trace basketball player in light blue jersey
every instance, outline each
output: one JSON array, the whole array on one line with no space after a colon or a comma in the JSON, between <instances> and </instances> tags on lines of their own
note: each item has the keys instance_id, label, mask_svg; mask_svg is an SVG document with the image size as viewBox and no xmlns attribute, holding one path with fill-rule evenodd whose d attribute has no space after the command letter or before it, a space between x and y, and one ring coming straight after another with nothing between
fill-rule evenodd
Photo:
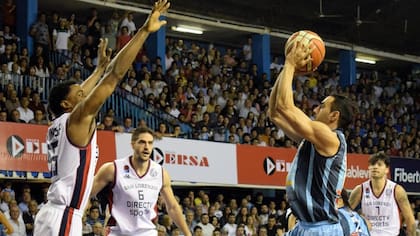
<instances>
[{"instance_id":1,"label":"basketball player in light blue jersey","mask_svg":"<svg viewBox=\"0 0 420 236\"><path fill-rule=\"evenodd\" d=\"M284 67L277 80L271 92L269 103L269 112L272 122L285 132L287 136L300 144L286 180L286 191L291 208L298 221L295 227L285 235L338 236L343 236L342 228L339 223L336 201L344 184L346 167L347 147L344 135L340 128L346 128L352 120L354 106L348 98L338 95L332 95L325 98L314 110L316 116L315 120L311 120L302 110L295 106L293 95L292 84L296 69L304 66L311 60L310 53L314 50L296 41L286 56Z\"/></svg>"},{"instance_id":2,"label":"basketball player in light blue jersey","mask_svg":"<svg viewBox=\"0 0 420 236\"><path fill-rule=\"evenodd\" d=\"M356 212L350 208L349 199L349 194L344 188L341 194L341 198L339 198L337 203L339 208L339 215L340 223L342 227L343 231L343 236L370 236L369 230L371 226L367 221Z\"/></svg>"}]
</instances>

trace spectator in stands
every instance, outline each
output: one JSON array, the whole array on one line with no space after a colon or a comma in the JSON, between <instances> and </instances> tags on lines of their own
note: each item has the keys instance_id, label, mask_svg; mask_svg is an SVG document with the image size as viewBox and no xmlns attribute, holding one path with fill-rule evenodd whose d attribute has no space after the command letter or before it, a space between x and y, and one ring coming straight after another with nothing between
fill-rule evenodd
<instances>
[{"instance_id":1,"label":"spectator in stands","mask_svg":"<svg viewBox=\"0 0 420 236\"><path fill-rule=\"evenodd\" d=\"M9 210L9 205L11 200L13 200L10 192L6 191L2 191L0 194L1 199L0 202L0 211L3 212L8 212Z\"/></svg>"},{"instance_id":2,"label":"spectator in stands","mask_svg":"<svg viewBox=\"0 0 420 236\"><path fill-rule=\"evenodd\" d=\"M267 229L267 236L271 236L282 235L282 233L283 233L281 228L277 223L276 216L271 214L271 215L268 216L268 220L266 225L263 226Z\"/></svg>"},{"instance_id":3,"label":"spectator in stands","mask_svg":"<svg viewBox=\"0 0 420 236\"><path fill-rule=\"evenodd\" d=\"M172 137L173 135L173 134L169 132L166 124L164 123L160 123L158 128L159 129L155 131L155 132L158 137Z\"/></svg>"},{"instance_id":4,"label":"spectator in stands","mask_svg":"<svg viewBox=\"0 0 420 236\"><path fill-rule=\"evenodd\" d=\"M12 32L15 32L16 22L16 5L15 5L13 0L6 0L2 3L1 7L1 11L3 19L3 23L5 26L9 26L12 30Z\"/></svg>"},{"instance_id":5,"label":"spectator in stands","mask_svg":"<svg viewBox=\"0 0 420 236\"><path fill-rule=\"evenodd\" d=\"M209 221L210 219L208 214L206 213L202 213L200 218L200 222L196 225L200 227L201 227L202 231L202 236L212 236L213 231L215 228Z\"/></svg>"},{"instance_id":6,"label":"spectator in stands","mask_svg":"<svg viewBox=\"0 0 420 236\"><path fill-rule=\"evenodd\" d=\"M22 97L20 100L20 106L15 110L19 111L20 116L20 120L21 119L27 123L29 123L30 120L34 119L34 113L29 107L29 101L28 97Z\"/></svg>"},{"instance_id":7,"label":"spectator in stands","mask_svg":"<svg viewBox=\"0 0 420 236\"><path fill-rule=\"evenodd\" d=\"M92 232L85 235L88 236L103 236L103 224L101 222L97 222L93 225L92 230Z\"/></svg>"},{"instance_id":8,"label":"spectator in stands","mask_svg":"<svg viewBox=\"0 0 420 236\"><path fill-rule=\"evenodd\" d=\"M112 49L112 50L116 50L117 40L117 34L112 29L112 25L108 24L105 27L105 31L102 37L108 39L108 47ZM112 19L111 17L110 22Z\"/></svg>"},{"instance_id":9,"label":"spectator in stands","mask_svg":"<svg viewBox=\"0 0 420 236\"><path fill-rule=\"evenodd\" d=\"M76 69L75 68L74 73L70 79L79 82L77 83L81 83L83 82L82 73L81 75L81 71L80 69Z\"/></svg>"},{"instance_id":10,"label":"spectator in stands","mask_svg":"<svg viewBox=\"0 0 420 236\"><path fill-rule=\"evenodd\" d=\"M39 92L33 91L31 97L31 99L29 105L29 109L31 109L32 111L41 110L45 115L46 110L44 105L41 100Z\"/></svg>"},{"instance_id":11,"label":"spectator in stands","mask_svg":"<svg viewBox=\"0 0 420 236\"><path fill-rule=\"evenodd\" d=\"M0 121L6 122L7 120L7 111L3 110L0 110Z\"/></svg>"},{"instance_id":12,"label":"spectator in stands","mask_svg":"<svg viewBox=\"0 0 420 236\"><path fill-rule=\"evenodd\" d=\"M32 26L30 30L30 34L34 39L35 47L40 46L42 47L42 54L44 58L47 57L51 48L51 39L48 26L46 23L46 14L42 12L41 12L38 17L38 21L33 25Z\"/></svg>"},{"instance_id":13,"label":"spectator in stands","mask_svg":"<svg viewBox=\"0 0 420 236\"><path fill-rule=\"evenodd\" d=\"M31 200L28 205L28 210L27 212L23 212L23 220L25 224L26 232L27 236L32 236L33 234L33 230L34 222L36 215L38 211L38 205L36 201L35 200Z\"/></svg>"},{"instance_id":14,"label":"spectator in stands","mask_svg":"<svg viewBox=\"0 0 420 236\"><path fill-rule=\"evenodd\" d=\"M10 117L9 120L10 122L21 123L27 123L24 120L20 119L20 113L17 109L13 109L10 113Z\"/></svg>"},{"instance_id":15,"label":"spectator in stands","mask_svg":"<svg viewBox=\"0 0 420 236\"><path fill-rule=\"evenodd\" d=\"M5 51L4 53L0 55L0 63L3 64L7 64L13 60L13 56L14 54L12 52L12 45L8 44L5 47Z\"/></svg>"},{"instance_id":16,"label":"spectator in stands","mask_svg":"<svg viewBox=\"0 0 420 236\"><path fill-rule=\"evenodd\" d=\"M228 236L236 236L236 234L237 224L235 223L236 219L235 214L233 213L229 213L228 215L228 219L226 223L222 226L222 229L227 232Z\"/></svg>"},{"instance_id":17,"label":"spectator in stands","mask_svg":"<svg viewBox=\"0 0 420 236\"><path fill-rule=\"evenodd\" d=\"M121 18L119 12L115 10L116 11L113 11L111 18L108 20L107 25L109 25L111 30L111 33L116 37L119 31L120 21L121 23Z\"/></svg>"},{"instance_id":18,"label":"spectator in stands","mask_svg":"<svg viewBox=\"0 0 420 236\"><path fill-rule=\"evenodd\" d=\"M134 34L136 30L136 26L133 20L134 19L133 14L132 12L127 12L124 18L121 23L120 28L126 27L129 35L133 35Z\"/></svg>"},{"instance_id":19,"label":"spectator in stands","mask_svg":"<svg viewBox=\"0 0 420 236\"><path fill-rule=\"evenodd\" d=\"M117 124L114 124L114 117L110 115L106 115L103 120L97 127L98 130L105 130L117 132L123 132L123 128Z\"/></svg>"},{"instance_id":20,"label":"spectator in stands","mask_svg":"<svg viewBox=\"0 0 420 236\"><path fill-rule=\"evenodd\" d=\"M124 118L123 127L122 126L123 130L122 132L126 132L131 133L135 129L132 125L132 118L130 117L126 117Z\"/></svg>"},{"instance_id":21,"label":"spectator in stands","mask_svg":"<svg viewBox=\"0 0 420 236\"><path fill-rule=\"evenodd\" d=\"M31 193L28 191L24 191L22 194L22 201L18 204L19 208L23 213L29 211L29 207L28 207L31 200L32 200Z\"/></svg>"},{"instance_id":22,"label":"spectator in stands","mask_svg":"<svg viewBox=\"0 0 420 236\"><path fill-rule=\"evenodd\" d=\"M5 44L4 37L0 35L0 54L4 54L6 45Z\"/></svg>"},{"instance_id":23,"label":"spectator in stands","mask_svg":"<svg viewBox=\"0 0 420 236\"><path fill-rule=\"evenodd\" d=\"M37 59L37 64L36 62L35 67L36 73L35 71L36 76L43 78L48 78L50 75L48 67L49 66L45 64L44 59L42 56L39 56Z\"/></svg>"},{"instance_id":24,"label":"spectator in stands","mask_svg":"<svg viewBox=\"0 0 420 236\"><path fill-rule=\"evenodd\" d=\"M91 225L87 223L87 218L86 213L85 213L82 218L82 235L85 236L93 232L93 229Z\"/></svg>"},{"instance_id":25,"label":"spectator in stands","mask_svg":"<svg viewBox=\"0 0 420 236\"><path fill-rule=\"evenodd\" d=\"M15 206L11 206L10 209L10 219L9 221L13 228L13 236L26 236L26 230L25 225L22 219L20 209L19 211L19 207Z\"/></svg>"},{"instance_id":26,"label":"spectator in stands","mask_svg":"<svg viewBox=\"0 0 420 236\"><path fill-rule=\"evenodd\" d=\"M7 110L6 105L6 103L5 103L7 99L6 100L5 94L3 90L0 90L0 110Z\"/></svg>"},{"instance_id":27,"label":"spectator in stands","mask_svg":"<svg viewBox=\"0 0 420 236\"><path fill-rule=\"evenodd\" d=\"M35 109L34 116L35 116L34 119L31 120L27 123L34 124L43 125L47 125L50 123L46 120L45 113L41 110L37 109L36 111Z\"/></svg>"},{"instance_id":28,"label":"spectator in stands","mask_svg":"<svg viewBox=\"0 0 420 236\"><path fill-rule=\"evenodd\" d=\"M95 223L99 222L103 224L104 223L104 219L100 214L100 210L98 206L96 206L92 205L89 210L89 215L87 220L88 224L89 224L93 227L95 224Z\"/></svg>"},{"instance_id":29,"label":"spectator in stands","mask_svg":"<svg viewBox=\"0 0 420 236\"><path fill-rule=\"evenodd\" d=\"M60 20L59 18L59 27L55 29L53 29L53 34L52 32L53 38L53 49L57 51L58 53L63 55L66 56L68 55L68 48L69 42L68 42L71 35L69 28L68 22L65 18L61 18Z\"/></svg>"},{"instance_id":30,"label":"spectator in stands","mask_svg":"<svg viewBox=\"0 0 420 236\"><path fill-rule=\"evenodd\" d=\"M248 62L250 62L252 58L252 38L250 37L248 37L246 45L245 43L243 47L242 50L243 48L244 59Z\"/></svg>"},{"instance_id":31,"label":"spectator in stands","mask_svg":"<svg viewBox=\"0 0 420 236\"><path fill-rule=\"evenodd\" d=\"M122 26L120 30L121 31L119 36L117 38L117 44L116 46L117 52L123 48L131 39L131 35L130 34L127 26Z\"/></svg>"}]
</instances>

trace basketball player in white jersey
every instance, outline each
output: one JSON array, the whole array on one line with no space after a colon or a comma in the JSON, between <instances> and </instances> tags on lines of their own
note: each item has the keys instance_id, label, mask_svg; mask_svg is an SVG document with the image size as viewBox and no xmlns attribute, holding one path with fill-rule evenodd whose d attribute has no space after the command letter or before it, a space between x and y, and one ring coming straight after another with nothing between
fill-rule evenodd
<instances>
[{"instance_id":1,"label":"basketball player in white jersey","mask_svg":"<svg viewBox=\"0 0 420 236\"><path fill-rule=\"evenodd\" d=\"M356 187L352 192L349 200L351 208L355 209L361 203L361 211L367 220L371 222L372 228L370 232L372 236L394 236L399 235L401 226L400 213L407 226L406 232L408 236L415 236L416 232L416 228L414 216L410 206L406 192L403 187L386 178L389 171L390 159L385 153L380 152L369 157L369 164L370 180L367 181Z\"/></svg>"},{"instance_id":2,"label":"basketball player in white jersey","mask_svg":"<svg viewBox=\"0 0 420 236\"><path fill-rule=\"evenodd\" d=\"M156 226L153 221L157 216L156 205L159 195L163 198L167 212L184 234L186 236L191 236L191 232L185 221L181 208L175 198L172 190L170 177L167 171L157 163L150 159L153 150L154 132L146 127L140 127L134 130L131 140L131 145L133 149L133 153L131 156L106 163L100 168L95 178L91 196L95 195L104 188L108 186L109 194L109 205L111 216L108 222L110 229L109 235L121 236L126 235L149 236L158 236Z\"/></svg>"},{"instance_id":3,"label":"basketball player in white jersey","mask_svg":"<svg viewBox=\"0 0 420 236\"><path fill-rule=\"evenodd\" d=\"M52 181L48 193L48 202L37 215L34 227L34 235L39 236L74 235L80 236L82 232L82 218L83 212L89 200L97 160L96 129L96 123L95 118L100 108L123 78L149 34L160 29L167 22L159 20L160 15L168 9L169 3L165 0L159 0L155 5L149 17L143 26L116 56L110 61L111 51L106 49L107 41L102 39L98 50L98 66L89 78L80 85L70 80L57 85L51 89L49 100L49 110L54 119L53 124L49 127L47 136L48 154L48 164L52 177ZM103 79L99 80L104 72Z\"/></svg>"}]
</instances>

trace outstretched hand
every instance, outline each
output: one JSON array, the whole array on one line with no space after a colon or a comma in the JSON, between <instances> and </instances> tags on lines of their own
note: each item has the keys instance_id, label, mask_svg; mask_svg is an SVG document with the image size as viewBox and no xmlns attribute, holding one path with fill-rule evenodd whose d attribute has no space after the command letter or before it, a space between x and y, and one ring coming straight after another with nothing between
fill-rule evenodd
<instances>
[{"instance_id":1,"label":"outstretched hand","mask_svg":"<svg viewBox=\"0 0 420 236\"><path fill-rule=\"evenodd\" d=\"M165 20L159 20L159 18L162 14L166 12L170 6L170 2L166 0L159 0L155 3L151 13L145 23L143 27L147 32L151 33L156 31L160 29L161 26L166 25L167 21Z\"/></svg>"},{"instance_id":2,"label":"outstretched hand","mask_svg":"<svg viewBox=\"0 0 420 236\"><path fill-rule=\"evenodd\" d=\"M292 64L296 69L304 67L308 62L312 60L311 55L311 54L314 49L313 47L309 47L299 41L298 41L296 42L295 42L292 48L286 56L286 60L287 62Z\"/></svg>"},{"instance_id":3,"label":"outstretched hand","mask_svg":"<svg viewBox=\"0 0 420 236\"><path fill-rule=\"evenodd\" d=\"M106 38L101 38L100 41L98 48L98 56L97 54L98 60L98 67L105 68L109 63L111 58L112 50L111 48L107 48L108 43L108 39Z\"/></svg>"}]
</instances>

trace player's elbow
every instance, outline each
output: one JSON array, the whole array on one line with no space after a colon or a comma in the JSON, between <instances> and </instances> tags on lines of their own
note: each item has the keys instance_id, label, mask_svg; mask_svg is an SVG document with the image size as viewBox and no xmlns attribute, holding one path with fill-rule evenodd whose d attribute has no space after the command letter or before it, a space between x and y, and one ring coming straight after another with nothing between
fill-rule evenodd
<instances>
[{"instance_id":1,"label":"player's elbow","mask_svg":"<svg viewBox=\"0 0 420 236\"><path fill-rule=\"evenodd\" d=\"M105 76L109 76L114 78L118 78L116 79L120 80L125 77L123 76L126 74L126 70L121 69L121 68L116 62L116 60L113 60L108 66L105 73Z\"/></svg>"}]
</instances>

